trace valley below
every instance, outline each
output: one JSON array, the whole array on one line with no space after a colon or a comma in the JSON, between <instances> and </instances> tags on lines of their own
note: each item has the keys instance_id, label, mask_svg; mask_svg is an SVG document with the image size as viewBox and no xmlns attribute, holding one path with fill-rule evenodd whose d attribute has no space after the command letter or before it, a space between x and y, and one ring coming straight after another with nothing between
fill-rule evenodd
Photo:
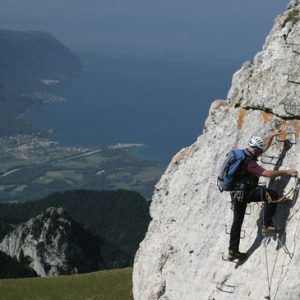
<instances>
[{"instance_id":1,"label":"valley below","mask_svg":"<svg viewBox=\"0 0 300 300\"><path fill-rule=\"evenodd\" d=\"M101 107L91 107L90 101L101 102L99 96L87 94L93 88L84 85L87 67L83 67L82 58L66 47L50 34L36 31L22 32L7 30L0 30L0 41L3 45L0 52L0 63L2 67L0 74L0 202L22 202L41 199L52 193L76 189L99 190L116 190L121 189L134 190L140 193L147 199L151 198L154 186L163 172L162 164L147 158L143 158L135 152L143 146L132 142L119 144L119 140L127 142L128 138L113 140L104 139L105 135L114 136L111 132L112 125L108 124L107 120L92 114L104 111ZM91 134L91 129L99 127L90 125L88 120L104 119L105 126L100 129L101 135L97 136ZM36 113L41 116L42 120L48 120L51 124L46 124L29 118ZM67 129L66 137L60 138L63 129ZM78 94L77 85L82 91L78 99L74 96ZM85 130L82 134L82 128L86 123L90 131ZM76 101L84 101L84 105L79 107ZM87 73L92 77L97 78L95 74ZM84 120L79 119L80 115L84 115ZM99 82L95 82L95 86L99 86ZM58 117L63 113L62 119ZM74 106L78 111L73 111ZM58 109L52 114L53 109ZM45 109L45 114L40 112ZM74 139L69 141L69 136ZM82 136L87 137L85 141Z\"/></svg>"},{"instance_id":2,"label":"valley below","mask_svg":"<svg viewBox=\"0 0 300 300\"><path fill-rule=\"evenodd\" d=\"M131 149L142 146L143 145L127 144L121 144L109 146L97 147L70 147L62 146L56 142L33 134L31 135L19 135L8 137L0 138L0 202L10 202L32 200L38 199L54 192L76 189L114 190L119 189L135 190L141 193L146 199L150 199L155 184L163 172L163 168L160 164L139 158L131 153Z\"/></svg>"}]
</instances>

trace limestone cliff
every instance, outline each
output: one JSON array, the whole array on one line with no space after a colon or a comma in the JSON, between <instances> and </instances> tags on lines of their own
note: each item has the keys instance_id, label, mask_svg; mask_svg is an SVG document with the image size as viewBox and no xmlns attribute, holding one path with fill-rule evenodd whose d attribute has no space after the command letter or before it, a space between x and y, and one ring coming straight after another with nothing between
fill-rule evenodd
<instances>
[{"instance_id":1,"label":"limestone cliff","mask_svg":"<svg viewBox=\"0 0 300 300\"><path fill-rule=\"evenodd\" d=\"M285 228L287 234L271 237L263 237L260 232L262 224L260 217L261 204L250 204L243 225L243 233L240 251L247 251L250 256L244 263L233 264L222 259L222 255L227 253L229 238L227 233L231 226L232 218L229 195L218 191L216 184L216 177L221 163L229 149L246 147L249 138L254 134L265 136L273 129L280 127L286 133L273 143L269 151L261 158L261 162L267 169L294 168L300 170L300 148L299 144L300 132L300 33L300 1L291 1L286 11L277 18L261 52L257 54L252 62L245 63L239 71L234 74L232 85L226 100L217 100L212 103L203 133L193 145L180 151L173 159L157 185L150 210L152 219L145 238L136 254L133 274L134 296L136 300L180 300L265 299L295 300L300 298L300 264L300 203L297 192L291 196L289 200L278 206L275 222ZM287 177L276 179L265 183L280 193L285 193L296 186L296 179Z\"/></svg>"},{"instance_id":2,"label":"limestone cliff","mask_svg":"<svg viewBox=\"0 0 300 300\"><path fill-rule=\"evenodd\" d=\"M0 244L0 250L12 257L23 263L27 263L30 267L34 269L39 276L52 276L56 275L80 273L94 271L100 269L101 258L100 241L90 233L84 230L76 221L69 217L62 208L52 208L47 209L41 214L20 225L12 232L5 237Z\"/></svg>"}]
</instances>

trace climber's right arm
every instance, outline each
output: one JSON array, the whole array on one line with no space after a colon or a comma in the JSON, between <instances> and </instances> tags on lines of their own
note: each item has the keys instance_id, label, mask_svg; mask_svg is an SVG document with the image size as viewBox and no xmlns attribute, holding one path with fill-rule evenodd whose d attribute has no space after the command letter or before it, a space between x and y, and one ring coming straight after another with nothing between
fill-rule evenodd
<instances>
[{"instance_id":1,"label":"climber's right arm","mask_svg":"<svg viewBox=\"0 0 300 300\"><path fill-rule=\"evenodd\" d=\"M298 171L293 169L290 169L286 170L266 170L262 172L261 176L269 178L276 177L284 175L292 175L296 176L298 175Z\"/></svg>"}]
</instances>

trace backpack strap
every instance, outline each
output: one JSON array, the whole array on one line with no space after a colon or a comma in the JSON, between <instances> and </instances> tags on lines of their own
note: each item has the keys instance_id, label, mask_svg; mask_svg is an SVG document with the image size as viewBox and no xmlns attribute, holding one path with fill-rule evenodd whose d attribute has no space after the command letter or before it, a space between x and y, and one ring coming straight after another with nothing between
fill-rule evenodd
<instances>
[{"instance_id":1,"label":"backpack strap","mask_svg":"<svg viewBox=\"0 0 300 300\"><path fill-rule=\"evenodd\" d=\"M239 189L243 189L243 190L247 189L251 189L257 186L258 182L258 181L257 177L249 174L248 169L248 164L252 161L256 161L258 160L256 156L255 156L250 152L245 149L244 148L245 157L241 164L239 169L236 174L239 187Z\"/></svg>"}]
</instances>

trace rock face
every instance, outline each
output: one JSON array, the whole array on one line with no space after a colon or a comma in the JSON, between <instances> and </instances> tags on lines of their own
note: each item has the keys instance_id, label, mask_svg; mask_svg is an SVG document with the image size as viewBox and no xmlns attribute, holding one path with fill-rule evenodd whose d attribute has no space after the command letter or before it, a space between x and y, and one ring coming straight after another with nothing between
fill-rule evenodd
<instances>
[{"instance_id":1,"label":"rock face","mask_svg":"<svg viewBox=\"0 0 300 300\"><path fill-rule=\"evenodd\" d=\"M77 222L70 218L62 208L53 208L48 209L38 216L17 227L14 231L6 236L0 244L0 250L5 253L23 263L26 263L35 270L39 276L50 276L88 272L94 271L99 269L101 265L100 245L100 241L90 233L84 230Z\"/></svg>"},{"instance_id":2,"label":"rock face","mask_svg":"<svg viewBox=\"0 0 300 300\"><path fill-rule=\"evenodd\" d=\"M266 296L270 299L291 300L300 299L299 267L300 257L300 203L297 193L291 195L289 200L278 206L275 223L285 228L285 234L271 237L263 237L260 232L262 221L260 217L261 204L250 204L244 220L240 251L247 251L250 256L244 263L235 264L222 260L222 256L227 253L232 216L229 193L219 193L216 184L216 179L219 168L226 154L231 148L245 148L251 135L260 135L264 137L275 128L281 128L286 133L273 143L270 149L261 159L261 164L268 169L285 169L294 168L300 170L300 148L299 144L300 132L300 21L300 1L291 1L287 10L277 18L261 52L256 55L253 61L245 63L239 71L234 74L231 88L227 100L217 100L212 103L203 133L193 145L182 150L175 156L157 185L150 210L152 219L145 238L141 244L135 258L133 280L135 300L183 300L262 299ZM296 186L296 179L288 177L283 177L276 180L265 181L266 185L280 193L285 193Z\"/></svg>"}]
</instances>

